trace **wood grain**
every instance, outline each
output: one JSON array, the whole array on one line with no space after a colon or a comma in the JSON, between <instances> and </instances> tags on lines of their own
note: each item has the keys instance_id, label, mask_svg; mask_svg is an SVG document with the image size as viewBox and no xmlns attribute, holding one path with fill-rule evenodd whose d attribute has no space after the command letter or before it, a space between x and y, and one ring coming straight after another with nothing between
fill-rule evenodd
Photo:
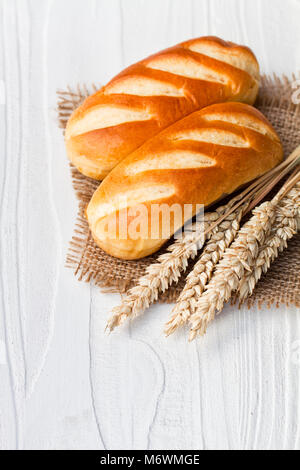
<instances>
[{"instance_id":1,"label":"wood grain","mask_svg":"<svg viewBox=\"0 0 300 470\"><path fill-rule=\"evenodd\" d=\"M56 121L56 89L80 82L104 83L122 68L154 51L194 36L217 34L229 40L245 43L254 49L266 73L293 73L300 69L299 38L300 1L290 0L285 2L264 0L151 0L1 0L0 5L0 118L1 262L0 295L0 449L7 449L278 449L300 449L300 364L299 357L300 323L299 312L294 308L251 310L228 307L209 329L204 339L189 346L184 330L166 341L161 331L171 308L165 305L154 306L140 319L111 336L105 336L103 331L110 309L119 302L118 296L99 292L96 288L78 283L64 266L64 260L76 213L76 206L61 134Z\"/></svg>"}]
</instances>

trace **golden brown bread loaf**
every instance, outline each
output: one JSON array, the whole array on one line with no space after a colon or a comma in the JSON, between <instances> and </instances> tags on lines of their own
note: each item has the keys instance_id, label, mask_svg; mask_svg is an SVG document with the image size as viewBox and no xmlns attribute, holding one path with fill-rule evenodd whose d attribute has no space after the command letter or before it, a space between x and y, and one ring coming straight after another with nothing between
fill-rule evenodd
<instances>
[{"instance_id":1,"label":"golden brown bread loaf","mask_svg":"<svg viewBox=\"0 0 300 470\"><path fill-rule=\"evenodd\" d=\"M101 180L124 158L163 129L194 111L218 102L235 101L253 104L256 98L259 86L259 68L256 58L250 49L213 37L204 37L187 41L158 53L129 67L114 78L96 93L88 98L72 115L67 125L65 137L67 152L70 160L82 173L90 177Z\"/></svg>"},{"instance_id":2,"label":"golden brown bread loaf","mask_svg":"<svg viewBox=\"0 0 300 470\"><path fill-rule=\"evenodd\" d=\"M113 256L125 259L137 259L148 255L158 250L167 239L168 219L155 219L151 211L156 204L167 204L167 208L177 203L182 210L184 204L192 204L192 210L195 215L196 203L208 206L274 167L282 160L283 154L282 146L276 133L265 117L253 107L239 103L225 103L213 105L193 113L172 125L151 139L121 162L105 179L94 194L87 208L87 218L94 238L100 247ZM171 236L188 219L185 215L181 218L176 214L171 216ZM117 232L112 231L115 218L117 222ZM159 234L153 238L153 233Z\"/></svg>"}]
</instances>

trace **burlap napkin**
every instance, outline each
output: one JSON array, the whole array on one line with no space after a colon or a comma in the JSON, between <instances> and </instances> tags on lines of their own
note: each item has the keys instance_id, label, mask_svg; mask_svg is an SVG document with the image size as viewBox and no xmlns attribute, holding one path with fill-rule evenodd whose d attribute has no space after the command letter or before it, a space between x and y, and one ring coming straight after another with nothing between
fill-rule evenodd
<instances>
[{"instance_id":1,"label":"burlap napkin","mask_svg":"<svg viewBox=\"0 0 300 470\"><path fill-rule=\"evenodd\" d=\"M71 170L73 185L79 204L77 220L67 257L67 266L73 269L78 279L94 283L100 287L113 291L123 293L134 284L140 276L144 274L146 267L157 259L158 255L165 251L166 246L157 254L138 261L127 261L119 260L108 255L95 244L90 233L83 211L100 182L85 177L71 165ZM279 78L275 76L273 78L263 77L260 93L256 105L271 122L281 137L286 155L292 152L296 146L300 144L300 105L293 104L292 95L295 91L292 87L295 76L290 81L285 77ZM283 304L300 306L300 233L291 240L288 247L279 257L265 276L261 279L248 303L249 307L257 303L260 307L263 303L279 305ZM60 127L65 128L67 120L71 113L90 93L95 91L96 87L92 85L91 87L79 86L74 90L58 91L58 110ZM161 296L160 301L171 302L176 299L184 285L186 273L178 283ZM193 265L191 261L189 269Z\"/></svg>"}]
</instances>

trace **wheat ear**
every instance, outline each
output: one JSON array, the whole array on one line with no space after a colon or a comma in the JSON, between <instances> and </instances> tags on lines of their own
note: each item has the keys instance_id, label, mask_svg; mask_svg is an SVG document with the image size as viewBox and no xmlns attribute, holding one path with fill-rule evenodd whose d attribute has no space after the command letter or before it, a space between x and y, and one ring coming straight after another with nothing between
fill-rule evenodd
<instances>
[{"instance_id":1,"label":"wheat ear","mask_svg":"<svg viewBox=\"0 0 300 470\"><path fill-rule=\"evenodd\" d=\"M254 266L252 272L247 272L240 282L238 289L238 296L241 303L252 294L257 283L260 279L263 273L267 272L271 264L281 251L283 251L287 246L287 242L300 230L300 183L296 183L298 184L281 200L276 209L275 214L275 220L272 229L263 246L260 248L259 253Z\"/></svg>"},{"instance_id":2,"label":"wheat ear","mask_svg":"<svg viewBox=\"0 0 300 470\"><path fill-rule=\"evenodd\" d=\"M183 325L195 311L196 305L199 298L203 292L212 275L213 270L223 255L225 251L230 245L234 239L240 226L240 222L243 215L246 211L249 205L249 200L234 212L226 217L218 226L213 229L210 239L207 243L199 259L192 270L187 277L185 286L178 298L177 302L171 313L170 319L166 325L165 331L166 337L173 333L176 329Z\"/></svg>"},{"instance_id":3,"label":"wheat ear","mask_svg":"<svg viewBox=\"0 0 300 470\"><path fill-rule=\"evenodd\" d=\"M221 311L226 301L228 301L232 294L238 287L240 282L246 271L251 271L259 252L259 248L265 240L271 230L272 223L275 215L275 208L276 204L271 200L262 204L257 208L253 210L253 215L249 221L240 229L236 238L231 247L226 250L221 260L216 267L215 273L207 286L205 291L200 298L197 304L194 314L190 317L191 329L189 339L191 341L198 335L205 334L207 326L214 318L216 313Z\"/></svg>"},{"instance_id":4,"label":"wheat ear","mask_svg":"<svg viewBox=\"0 0 300 470\"><path fill-rule=\"evenodd\" d=\"M188 260L195 257L197 253L203 246L206 240L210 238L211 234L209 228L215 224L221 216L231 209L239 198L235 198L226 205L220 207L214 212L204 214L204 224L200 224L200 228L197 224L192 226L193 230L183 234L182 238L177 240L169 247L167 252L161 255L154 264L150 265L146 270L146 274L140 278L137 285L130 289L120 305L113 309L112 315L108 321L106 328L111 331L116 327L120 325L128 318L133 318L141 314L154 302L158 299L159 293L164 292L171 285L179 279L181 275L186 269L188 264Z\"/></svg>"},{"instance_id":5,"label":"wheat ear","mask_svg":"<svg viewBox=\"0 0 300 470\"><path fill-rule=\"evenodd\" d=\"M145 275L140 278L137 285L131 289L123 300L120 306L114 307L111 318L108 321L106 328L111 331L117 326L124 322L128 317L132 318L143 313L153 302L157 300L160 292L164 292L173 282L177 282L182 273L186 270L189 258L195 257L199 249L201 249L206 240L209 240L214 229L231 213L236 213L239 207L248 200L254 202L252 199L257 193L258 199L262 197L261 190L268 192L272 187L299 158L298 149L282 164L272 170L258 179L244 191L225 206L218 209L213 213L206 214L204 221L204 231L197 231L192 235L185 235L182 240L176 242L170 247L168 252L162 255L158 258L157 262L147 268Z\"/></svg>"}]
</instances>

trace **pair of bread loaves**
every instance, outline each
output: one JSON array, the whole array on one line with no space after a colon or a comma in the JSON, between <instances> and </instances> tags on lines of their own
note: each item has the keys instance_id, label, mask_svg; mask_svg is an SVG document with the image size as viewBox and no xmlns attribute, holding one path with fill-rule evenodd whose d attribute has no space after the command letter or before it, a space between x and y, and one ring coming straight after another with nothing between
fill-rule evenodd
<instances>
[{"instance_id":1,"label":"pair of bread loaves","mask_svg":"<svg viewBox=\"0 0 300 470\"><path fill-rule=\"evenodd\" d=\"M72 115L67 125L65 136L67 152L72 163L86 176L101 180L125 157L139 147L146 141L174 122L195 111L214 103L229 101L237 101L253 104L257 95L259 83L259 66L253 53L247 47L239 46L211 36L187 41L156 54L127 68L96 93L88 98Z\"/></svg>"},{"instance_id":2,"label":"pair of bread loaves","mask_svg":"<svg viewBox=\"0 0 300 470\"><path fill-rule=\"evenodd\" d=\"M105 87L89 98L72 115L66 128L66 144L70 159L84 174L99 179L106 177L91 199L86 212L91 231L97 244L111 255L126 259L137 259L157 251L162 245L197 209L197 205L202 204L206 207L277 165L282 159L283 153L280 141L275 131L262 114L251 106L236 101L253 104L257 95L259 83L259 70L255 55L247 48L210 37L191 40L157 54L130 67L116 77ZM161 207L172 209L165 218ZM187 204L190 208L186 213L183 209Z\"/></svg>"}]
</instances>

